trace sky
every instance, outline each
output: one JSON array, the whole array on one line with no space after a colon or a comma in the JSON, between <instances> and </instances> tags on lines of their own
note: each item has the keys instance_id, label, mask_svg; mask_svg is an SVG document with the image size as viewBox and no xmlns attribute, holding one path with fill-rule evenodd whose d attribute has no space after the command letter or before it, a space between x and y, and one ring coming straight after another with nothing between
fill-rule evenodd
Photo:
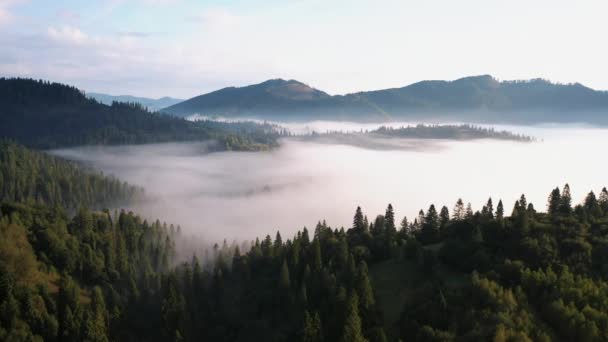
<instances>
[{"instance_id":1,"label":"sky","mask_svg":"<svg viewBox=\"0 0 608 342\"><path fill-rule=\"evenodd\" d=\"M579 82L595 89L608 90L608 74L605 64L608 59L608 47L606 43L608 0L565 1L561 0L425 0L239 0L0 0L0 76L16 76L46 79L74 85L86 91L153 97L169 96L187 98L228 86L239 86L256 83L272 78L295 79L332 94L397 87L428 79L455 79L470 75L490 74L501 80L543 78L562 83Z\"/></svg>"}]
</instances>

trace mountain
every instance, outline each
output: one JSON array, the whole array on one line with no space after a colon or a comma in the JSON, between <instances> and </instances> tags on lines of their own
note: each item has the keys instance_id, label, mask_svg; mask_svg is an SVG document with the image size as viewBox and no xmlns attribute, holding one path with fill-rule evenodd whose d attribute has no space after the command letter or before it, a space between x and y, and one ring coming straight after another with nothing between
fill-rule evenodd
<instances>
[{"instance_id":1,"label":"mountain","mask_svg":"<svg viewBox=\"0 0 608 342\"><path fill-rule=\"evenodd\" d=\"M321 119L366 121L389 120L442 120L520 123L563 122L584 122L594 124L608 124L608 92L594 90L579 84L559 84L540 79L520 81L499 81L489 75L460 78L452 81L422 81L404 87L332 96L294 80L287 81L279 79L239 88L230 87L190 99L163 109L163 112L184 116L195 114L282 120L300 120Z\"/></svg>"},{"instance_id":2,"label":"mountain","mask_svg":"<svg viewBox=\"0 0 608 342\"><path fill-rule=\"evenodd\" d=\"M201 141L214 140L219 143L213 148L226 149L250 150L265 149L276 143L275 130L269 125L256 124L251 122L233 123L207 121L193 122L180 118L149 111L140 104L115 102L108 106L86 97L84 93L74 87L62 84L18 78L0 78L0 139L7 139L29 147L46 149L84 145L112 145L169 142L178 141Z\"/></svg>"},{"instance_id":3,"label":"mountain","mask_svg":"<svg viewBox=\"0 0 608 342\"><path fill-rule=\"evenodd\" d=\"M138 103L145 107L151 111L157 111L161 109L175 104L183 101L182 99L178 99L169 97L164 97L157 99L148 98L144 97L139 97L128 95L112 95L100 93L90 92L86 93L87 97L92 98L106 105L110 105L114 102L119 102Z\"/></svg>"}]
</instances>

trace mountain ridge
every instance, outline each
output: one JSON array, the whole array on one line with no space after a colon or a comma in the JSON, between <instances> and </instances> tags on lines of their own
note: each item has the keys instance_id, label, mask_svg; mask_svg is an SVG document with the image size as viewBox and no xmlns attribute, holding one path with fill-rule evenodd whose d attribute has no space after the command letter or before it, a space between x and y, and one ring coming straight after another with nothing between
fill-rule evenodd
<instances>
[{"instance_id":1,"label":"mountain ridge","mask_svg":"<svg viewBox=\"0 0 608 342\"><path fill-rule=\"evenodd\" d=\"M473 120L512 123L569 122L580 121L595 124L608 124L608 92L595 90L578 83L559 84L540 78L500 81L489 74L464 77L453 80L425 80L401 87L357 92L341 95L331 95L296 80L273 79L242 87L228 87L194 97L161 110L179 116L197 114L209 116L244 117L293 121L318 119L363 121L413 119L442 120Z\"/></svg>"},{"instance_id":2,"label":"mountain ridge","mask_svg":"<svg viewBox=\"0 0 608 342\"><path fill-rule=\"evenodd\" d=\"M112 95L103 93L91 92L87 92L86 95L87 97L92 98L103 104L110 105L114 102L121 102L138 103L152 111L157 111L161 109L175 104L184 101L183 99L174 98L167 96L159 98L154 98L142 97L130 95Z\"/></svg>"}]
</instances>

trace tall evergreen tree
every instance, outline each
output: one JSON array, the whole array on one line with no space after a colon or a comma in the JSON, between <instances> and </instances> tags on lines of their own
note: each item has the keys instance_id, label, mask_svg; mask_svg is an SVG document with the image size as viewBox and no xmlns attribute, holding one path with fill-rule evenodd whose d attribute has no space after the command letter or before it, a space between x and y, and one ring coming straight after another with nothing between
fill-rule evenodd
<instances>
[{"instance_id":1,"label":"tall evergreen tree","mask_svg":"<svg viewBox=\"0 0 608 342\"><path fill-rule=\"evenodd\" d=\"M559 212L566 215L570 215L572 212L571 196L569 184L565 184L565 185L561 194L561 196L559 204Z\"/></svg>"},{"instance_id":2,"label":"tall evergreen tree","mask_svg":"<svg viewBox=\"0 0 608 342\"><path fill-rule=\"evenodd\" d=\"M465 213L465 218L467 219L471 219L473 216L473 212L472 207L470 201L467 205Z\"/></svg>"},{"instance_id":3,"label":"tall evergreen tree","mask_svg":"<svg viewBox=\"0 0 608 342\"><path fill-rule=\"evenodd\" d=\"M549 215L556 215L559 211L560 209L561 197L560 191L558 187L556 187L556 188L552 190L548 199L547 207L547 211Z\"/></svg>"},{"instance_id":4,"label":"tall evergreen tree","mask_svg":"<svg viewBox=\"0 0 608 342\"><path fill-rule=\"evenodd\" d=\"M499 200L499 202L497 206L495 215L496 219L501 220L504 218L504 208L502 200Z\"/></svg>"},{"instance_id":5,"label":"tall evergreen tree","mask_svg":"<svg viewBox=\"0 0 608 342\"><path fill-rule=\"evenodd\" d=\"M400 232L405 234L409 233L409 225L408 220L406 216L404 216L400 223Z\"/></svg>"},{"instance_id":6,"label":"tall evergreen tree","mask_svg":"<svg viewBox=\"0 0 608 342\"><path fill-rule=\"evenodd\" d=\"M358 295L360 299L360 305L362 309L368 310L374 305L375 301L371 282L369 278L368 269L366 262L361 260L357 274L356 281L356 287Z\"/></svg>"},{"instance_id":7,"label":"tall evergreen tree","mask_svg":"<svg viewBox=\"0 0 608 342\"><path fill-rule=\"evenodd\" d=\"M466 215L464 204L461 198L459 198L456 203L453 212L453 219L456 220L463 220L465 217L465 213Z\"/></svg>"},{"instance_id":8,"label":"tall evergreen tree","mask_svg":"<svg viewBox=\"0 0 608 342\"><path fill-rule=\"evenodd\" d=\"M358 233L363 233L365 229L364 224L364 219L362 211L360 207L361 206L358 206L354 217L353 220L353 229Z\"/></svg>"},{"instance_id":9,"label":"tall evergreen tree","mask_svg":"<svg viewBox=\"0 0 608 342\"><path fill-rule=\"evenodd\" d=\"M493 203L491 198L489 198L487 202L485 207L487 208L487 216L491 219L495 218L494 217L494 212Z\"/></svg>"},{"instance_id":10,"label":"tall evergreen tree","mask_svg":"<svg viewBox=\"0 0 608 342\"><path fill-rule=\"evenodd\" d=\"M450 220L450 216L448 208L446 206L442 206L441 210L439 214L439 226L440 230L443 230L448 224Z\"/></svg>"},{"instance_id":11,"label":"tall evergreen tree","mask_svg":"<svg viewBox=\"0 0 608 342\"><path fill-rule=\"evenodd\" d=\"M390 234L388 235L393 235L396 231L396 227L395 222L394 213L392 205L389 203L387 208L385 214L384 218L386 231Z\"/></svg>"},{"instance_id":12,"label":"tall evergreen tree","mask_svg":"<svg viewBox=\"0 0 608 342\"><path fill-rule=\"evenodd\" d=\"M345 320L341 340L343 342L367 342L363 335L362 330L362 326L361 319L359 313L359 301L356 292L352 292L347 302L346 310L345 315Z\"/></svg>"},{"instance_id":13,"label":"tall evergreen tree","mask_svg":"<svg viewBox=\"0 0 608 342\"><path fill-rule=\"evenodd\" d=\"M598 200L599 203L601 207L604 212L608 212L608 191L605 186L600 193Z\"/></svg>"}]
</instances>

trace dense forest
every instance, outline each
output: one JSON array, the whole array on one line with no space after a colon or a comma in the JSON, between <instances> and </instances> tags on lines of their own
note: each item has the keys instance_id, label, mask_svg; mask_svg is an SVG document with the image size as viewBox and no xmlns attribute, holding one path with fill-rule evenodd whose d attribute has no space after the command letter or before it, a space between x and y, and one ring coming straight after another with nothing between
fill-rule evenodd
<instances>
[{"instance_id":1,"label":"dense forest","mask_svg":"<svg viewBox=\"0 0 608 342\"><path fill-rule=\"evenodd\" d=\"M2 105L0 116L0 137L12 140L29 147L46 149L85 145L106 145L155 143L159 142L215 140L218 144L212 145L219 150L265 150L277 145L276 139L282 133L274 125L249 122L239 122L233 123L209 121L193 122L171 116L149 111L139 104L115 102L108 106L86 97L84 93L73 87L57 83L16 78L0 78L0 101Z\"/></svg>"},{"instance_id":2,"label":"dense forest","mask_svg":"<svg viewBox=\"0 0 608 342\"><path fill-rule=\"evenodd\" d=\"M130 212L90 211L82 208L70 217L53 196L26 202L21 198L10 198L0 203L0 340L5 341L287 341L468 341L477 340L512 341L605 341L608 337L608 191L590 192L582 204L573 204L568 184L561 189L555 188L548 197L546 213L540 211L522 195L514 204L509 216L504 202L490 200L476 212L460 198L452 209L431 206L413 219L397 218L390 203L384 213L370 219L357 207L351 228L333 228L321 221L312 231L305 228L290 238L277 233L248 243L218 245L182 261L175 258L184 234L178 226L149 222ZM63 178L74 187L74 193L109 191L73 177ZM36 175L37 162L23 162L35 157L21 151L14 163L24 165L20 173ZM58 172L45 175L51 183L60 181Z\"/></svg>"},{"instance_id":3,"label":"dense forest","mask_svg":"<svg viewBox=\"0 0 608 342\"><path fill-rule=\"evenodd\" d=\"M104 208L119 205L125 205L143 194L143 189L131 186L113 177L106 176L96 171L84 168L76 163L26 148L18 144L0 141L0 201L8 201L41 203L53 206L57 206L73 210L80 207L95 208Z\"/></svg>"},{"instance_id":4,"label":"dense forest","mask_svg":"<svg viewBox=\"0 0 608 342\"><path fill-rule=\"evenodd\" d=\"M442 140L449 141L468 141L482 139L489 139L520 142L534 142L536 138L507 131L503 131L466 124L456 125L435 125L419 124L414 126L391 127L383 126L373 130L347 131L327 131L323 133L315 132L308 134L291 136L289 139L326 144L335 144L355 146L361 148L376 150L421 150L429 148L438 141Z\"/></svg>"},{"instance_id":5,"label":"dense forest","mask_svg":"<svg viewBox=\"0 0 608 342\"><path fill-rule=\"evenodd\" d=\"M455 125L431 125L419 124L414 126L407 126L395 128L384 126L366 133L374 136L387 137L412 138L417 139L439 139L462 140L487 139L493 139L519 141L534 141L532 137L503 130L496 130L493 128L486 128L467 124Z\"/></svg>"}]
</instances>

